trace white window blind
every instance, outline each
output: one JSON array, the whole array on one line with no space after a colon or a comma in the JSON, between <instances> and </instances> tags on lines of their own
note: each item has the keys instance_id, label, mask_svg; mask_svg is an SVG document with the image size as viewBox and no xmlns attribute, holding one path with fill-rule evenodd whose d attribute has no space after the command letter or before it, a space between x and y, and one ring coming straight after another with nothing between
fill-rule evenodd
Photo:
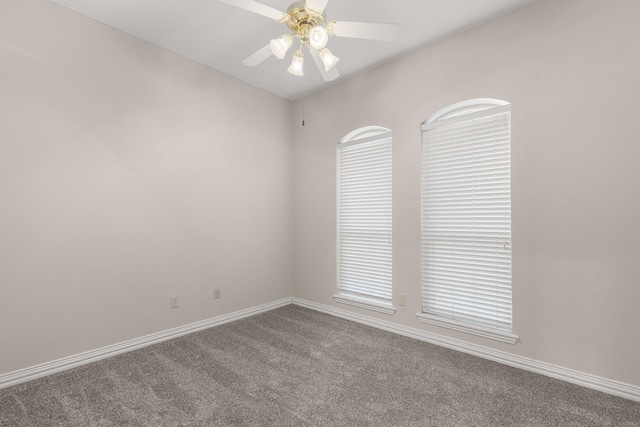
<instances>
[{"instance_id":1,"label":"white window blind","mask_svg":"<svg viewBox=\"0 0 640 427\"><path fill-rule=\"evenodd\" d=\"M384 133L370 131L339 143L337 151L338 177L337 200L338 257L337 261L338 293L335 297L338 301L358 305L358 301L366 307L389 313L384 307L390 308L392 303L392 158L391 133L384 129Z\"/></svg>"},{"instance_id":2,"label":"white window blind","mask_svg":"<svg viewBox=\"0 0 640 427\"><path fill-rule=\"evenodd\" d=\"M494 330L507 332L494 337L491 333L483 335L509 342L515 342L516 336L512 335L511 246L510 133L510 106L504 105L481 110L469 108L470 113L456 115L423 124L422 163L422 257L423 321L468 332Z\"/></svg>"}]
</instances>

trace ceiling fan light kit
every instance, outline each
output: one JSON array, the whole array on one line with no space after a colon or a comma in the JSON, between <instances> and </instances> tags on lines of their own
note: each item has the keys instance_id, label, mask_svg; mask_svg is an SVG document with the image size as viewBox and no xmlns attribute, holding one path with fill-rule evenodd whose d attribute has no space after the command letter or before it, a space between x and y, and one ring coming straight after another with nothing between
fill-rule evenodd
<instances>
[{"instance_id":1,"label":"ceiling fan light kit","mask_svg":"<svg viewBox=\"0 0 640 427\"><path fill-rule=\"evenodd\" d=\"M249 66L256 66L272 55L279 59L283 59L297 37L300 41L300 48L293 56L291 64L287 71L296 76L303 76L304 55L302 49L306 48L311 54L324 80L329 81L335 80L340 75L334 67L340 59L330 52L326 46L330 36L358 38L392 42L398 37L398 24L352 22L327 22L324 10L329 0L299 0L290 5L286 13L253 0L218 0L221 2L265 16L286 24L291 33L271 40L269 44L245 59L243 63Z\"/></svg>"},{"instance_id":2,"label":"ceiling fan light kit","mask_svg":"<svg viewBox=\"0 0 640 427\"><path fill-rule=\"evenodd\" d=\"M323 56L320 50L325 48L329 38L329 34L325 27L325 16L323 11L320 12L310 9L305 1L298 1L289 6L287 11L280 20L288 26L293 34L283 36L278 39L271 40L270 45L273 54L279 59L283 59L287 50L293 42L294 38L300 39L301 47L294 55L290 67L286 70L294 76L304 76L303 67L304 57L301 46L305 46L309 49L317 49L322 59ZM338 61L323 60L326 72ZM282 41L286 37L286 42Z\"/></svg>"},{"instance_id":3,"label":"ceiling fan light kit","mask_svg":"<svg viewBox=\"0 0 640 427\"><path fill-rule=\"evenodd\" d=\"M327 31L324 27L320 26L315 26L309 33L309 43L311 47L317 49L321 49L325 47L328 41L329 36Z\"/></svg>"},{"instance_id":4,"label":"ceiling fan light kit","mask_svg":"<svg viewBox=\"0 0 640 427\"><path fill-rule=\"evenodd\" d=\"M339 60L339 58L335 56L330 52L328 48L323 48L319 50L319 55L324 64L325 68L325 72L330 70L336 65Z\"/></svg>"},{"instance_id":5,"label":"ceiling fan light kit","mask_svg":"<svg viewBox=\"0 0 640 427\"><path fill-rule=\"evenodd\" d=\"M303 63L304 59L302 50L298 50L294 55L290 67L286 70L293 75L298 76L303 76Z\"/></svg>"},{"instance_id":6,"label":"ceiling fan light kit","mask_svg":"<svg viewBox=\"0 0 640 427\"><path fill-rule=\"evenodd\" d=\"M290 35L284 35L276 39L271 40L270 44L270 48L273 54L279 59L283 59L285 56L287 51L293 44L293 37Z\"/></svg>"}]
</instances>

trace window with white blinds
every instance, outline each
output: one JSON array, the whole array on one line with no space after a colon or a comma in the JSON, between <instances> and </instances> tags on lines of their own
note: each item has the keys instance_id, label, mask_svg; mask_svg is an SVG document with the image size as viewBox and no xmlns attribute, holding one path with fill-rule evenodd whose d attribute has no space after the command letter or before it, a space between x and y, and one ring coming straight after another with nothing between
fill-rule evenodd
<instances>
[{"instance_id":1,"label":"window with white blinds","mask_svg":"<svg viewBox=\"0 0 640 427\"><path fill-rule=\"evenodd\" d=\"M337 145L337 271L338 293L333 297L336 301L391 314L396 311L392 306L392 156L391 133L386 128L370 127L352 132Z\"/></svg>"},{"instance_id":2,"label":"window with white blinds","mask_svg":"<svg viewBox=\"0 0 640 427\"><path fill-rule=\"evenodd\" d=\"M454 105L437 114L422 125L422 270L423 312L417 316L421 321L514 344L518 337L512 333L511 228L510 105L502 101L481 99Z\"/></svg>"}]
</instances>

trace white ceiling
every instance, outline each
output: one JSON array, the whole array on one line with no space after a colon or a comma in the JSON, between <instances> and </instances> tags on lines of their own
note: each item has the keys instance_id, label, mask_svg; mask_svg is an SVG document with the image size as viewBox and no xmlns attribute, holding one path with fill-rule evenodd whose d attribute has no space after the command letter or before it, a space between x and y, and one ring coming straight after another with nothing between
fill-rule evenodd
<instances>
[{"instance_id":1,"label":"white ceiling","mask_svg":"<svg viewBox=\"0 0 640 427\"><path fill-rule=\"evenodd\" d=\"M400 35L395 43L333 37L327 46L340 60L337 67L342 77L332 82L324 82L313 61L306 61L304 77L294 77L287 72L293 48L282 61L272 56L257 67L249 67L242 64L242 60L275 38L288 32L286 25L259 15L213 0L50 0L70 9L207 66L286 99L295 100L348 77L400 57L418 48L458 33L530 3L535 0L331 0L325 10L328 21L392 22L400 24ZM260 0L267 5L285 12L293 0Z\"/></svg>"}]
</instances>

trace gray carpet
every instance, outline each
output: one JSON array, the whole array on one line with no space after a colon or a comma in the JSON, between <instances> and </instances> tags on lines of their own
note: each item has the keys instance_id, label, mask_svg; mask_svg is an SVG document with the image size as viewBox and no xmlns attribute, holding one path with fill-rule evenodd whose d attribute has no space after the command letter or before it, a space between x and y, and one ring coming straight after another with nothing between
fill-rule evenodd
<instances>
[{"instance_id":1,"label":"gray carpet","mask_svg":"<svg viewBox=\"0 0 640 427\"><path fill-rule=\"evenodd\" d=\"M640 403L612 396L312 311L291 305L270 312L186 336L0 391L0 426L10 426L371 426L640 426Z\"/></svg>"}]
</instances>

